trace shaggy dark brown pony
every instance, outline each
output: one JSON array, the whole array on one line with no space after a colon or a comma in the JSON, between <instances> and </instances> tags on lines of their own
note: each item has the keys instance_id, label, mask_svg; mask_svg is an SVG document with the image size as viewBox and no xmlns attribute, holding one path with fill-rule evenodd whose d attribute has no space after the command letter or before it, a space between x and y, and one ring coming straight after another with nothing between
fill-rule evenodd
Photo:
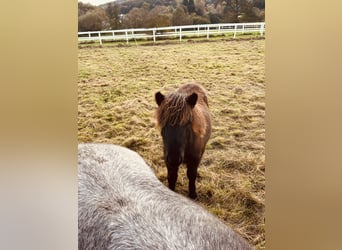
<instances>
[{"instance_id":1,"label":"shaggy dark brown pony","mask_svg":"<svg viewBox=\"0 0 342 250\"><path fill-rule=\"evenodd\" d=\"M156 112L157 123L162 135L164 148L164 158L168 171L168 181L170 190L175 190L175 186L177 179L179 165L184 162L187 166L187 174L189 181L189 196L193 199L197 197L195 183L197 173L197 169L205 149L205 146L211 134L211 125L207 94L203 87L197 84L191 83L182 86L176 91L165 96L158 91L155 95L155 99L158 105Z\"/></svg>"}]
</instances>

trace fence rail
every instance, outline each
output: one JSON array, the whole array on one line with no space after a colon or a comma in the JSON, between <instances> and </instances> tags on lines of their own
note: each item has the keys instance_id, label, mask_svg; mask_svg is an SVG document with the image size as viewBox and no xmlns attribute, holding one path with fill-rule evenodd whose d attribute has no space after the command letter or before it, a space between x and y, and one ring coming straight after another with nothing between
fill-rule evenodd
<instances>
[{"instance_id":1,"label":"fence rail","mask_svg":"<svg viewBox=\"0 0 342 250\"><path fill-rule=\"evenodd\" d=\"M178 38L181 42L184 37L195 37L206 36L207 40L212 35L220 35L231 34L235 39L237 34L252 33L260 34L260 36L263 36L265 32L265 22L258 22L256 23L230 23L208 24L177 26L150 28L139 28L115 30L98 31L78 32L78 42L97 41L101 44L104 40L117 41L126 41L127 45L130 41L143 40L147 40L151 39L155 43L157 39L168 38Z\"/></svg>"}]
</instances>

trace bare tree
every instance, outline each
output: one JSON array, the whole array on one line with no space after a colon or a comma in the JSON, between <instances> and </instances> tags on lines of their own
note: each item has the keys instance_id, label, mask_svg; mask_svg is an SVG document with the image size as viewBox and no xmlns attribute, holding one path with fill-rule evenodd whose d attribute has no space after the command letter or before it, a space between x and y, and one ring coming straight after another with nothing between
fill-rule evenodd
<instances>
[{"instance_id":1,"label":"bare tree","mask_svg":"<svg viewBox=\"0 0 342 250\"><path fill-rule=\"evenodd\" d=\"M171 26L172 24L172 15L173 9L165 6L155 6L148 14L148 19L146 23L147 27L160 27Z\"/></svg>"},{"instance_id":2,"label":"bare tree","mask_svg":"<svg viewBox=\"0 0 342 250\"><path fill-rule=\"evenodd\" d=\"M125 16L124 21L124 26L127 28L141 28L145 27L145 21L148 13L146 9L142 8L134 8Z\"/></svg>"},{"instance_id":3,"label":"bare tree","mask_svg":"<svg viewBox=\"0 0 342 250\"><path fill-rule=\"evenodd\" d=\"M102 8L94 8L96 9L87 12L86 14L79 16L78 21L78 31L93 31L104 30L109 28L109 21L107 16L105 12Z\"/></svg>"},{"instance_id":4,"label":"bare tree","mask_svg":"<svg viewBox=\"0 0 342 250\"><path fill-rule=\"evenodd\" d=\"M192 24L192 20L191 16L188 15L185 11L182 5L179 5L176 9L173 14L172 20L172 24L176 26L179 25L185 25Z\"/></svg>"},{"instance_id":5,"label":"bare tree","mask_svg":"<svg viewBox=\"0 0 342 250\"><path fill-rule=\"evenodd\" d=\"M92 11L96 9L96 6L91 5L91 4L80 2L78 2L78 17L79 17L85 14L90 11Z\"/></svg>"},{"instance_id":6,"label":"bare tree","mask_svg":"<svg viewBox=\"0 0 342 250\"><path fill-rule=\"evenodd\" d=\"M109 20L110 28L112 29L116 29L120 28L121 25L120 20L120 8L118 4L115 4L109 3L105 10Z\"/></svg>"}]
</instances>

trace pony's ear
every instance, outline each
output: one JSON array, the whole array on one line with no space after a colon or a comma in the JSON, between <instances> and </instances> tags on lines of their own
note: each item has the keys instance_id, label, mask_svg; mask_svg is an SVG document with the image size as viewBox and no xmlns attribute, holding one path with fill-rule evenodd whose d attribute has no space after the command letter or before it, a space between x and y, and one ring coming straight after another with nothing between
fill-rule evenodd
<instances>
[{"instance_id":1,"label":"pony's ear","mask_svg":"<svg viewBox=\"0 0 342 250\"><path fill-rule=\"evenodd\" d=\"M165 96L159 92L158 91L155 95L155 99L157 104L158 104L159 107L165 98Z\"/></svg>"},{"instance_id":2,"label":"pony's ear","mask_svg":"<svg viewBox=\"0 0 342 250\"><path fill-rule=\"evenodd\" d=\"M186 98L187 103L193 108L196 104L198 96L196 93L194 93L192 94L187 97Z\"/></svg>"}]
</instances>

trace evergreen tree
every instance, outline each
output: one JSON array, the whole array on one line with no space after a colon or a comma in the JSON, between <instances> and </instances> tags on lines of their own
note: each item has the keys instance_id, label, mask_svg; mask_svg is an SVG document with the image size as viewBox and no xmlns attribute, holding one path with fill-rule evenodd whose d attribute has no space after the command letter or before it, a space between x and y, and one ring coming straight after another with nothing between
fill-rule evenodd
<instances>
[{"instance_id":1,"label":"evergreen tree","mask_svg":"<svg viewBox=\"0 0 342 250\"><path fill-rule=\"evenodd\" d=\"M187 8L188 6L188 12L190 13L194 13L195 11L195 9L194 0L189 0L188 4Z\"/></svg>"}]
</instances>

